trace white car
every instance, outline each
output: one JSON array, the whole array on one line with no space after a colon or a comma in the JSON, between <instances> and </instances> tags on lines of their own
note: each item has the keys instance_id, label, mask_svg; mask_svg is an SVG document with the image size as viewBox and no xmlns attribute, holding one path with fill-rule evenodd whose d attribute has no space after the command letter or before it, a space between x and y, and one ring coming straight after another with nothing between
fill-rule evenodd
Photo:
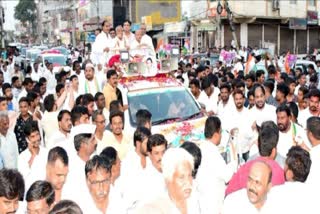
<instances>
[{"instance_id":1,"label":"white car","mask_svg":"<svg viewBox=\"0 0 320 214\"><path fill-rule=\"evenodd\" d=\"M312 64L316 72L317 72L317 67L315 63L315 62L307 60L297 60L294 67L295 69L299 67L301 68L303 72L307 73L307 69L308 65Z\"/></svg>"},{"instance_id":2,"label":"white car","mask_svg":"<svg viewBox=\"0 0 320 214\"><path fill-rule=\"evenodd\" d=\"M125 113L125 129L133 133L136 127L136 112L140 109L147 109L152 115L152 132L164 134L169 143L170 143L175 147L180 145L183 140L197 141L204 138L203 134L205 121L207 117L201 112L201 108L199 104L195 99L189 90L186 89L181 83L176 80L161 74L154 77L124 77L119 82L118 87L122 93L123 103L124 105L128 105L128 109Z\"/></svg>"},{"instance_id":3,"label":"white car","mask_svg":"<svg viewBox=\"0 0 320 214\"><path fill-rule=\"evenodd\" d=\"M65 66L66 66L66 60L67 60L65 56L61 54L53 53L41 53L37 60L40 64L39 65L41 70L44 71L46 62L47 61L53 64L54 69L53 70L54 73L58 73L60 69L61 68Z\"/></svg>"}]
</instances>

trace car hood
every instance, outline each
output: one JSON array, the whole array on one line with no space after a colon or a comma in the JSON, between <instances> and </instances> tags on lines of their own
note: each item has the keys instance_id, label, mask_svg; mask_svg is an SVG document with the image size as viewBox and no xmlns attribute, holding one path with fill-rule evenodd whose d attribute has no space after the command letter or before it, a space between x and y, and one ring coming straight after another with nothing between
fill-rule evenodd
<instances>
[{"instance_id":1,"label":"car hood","mask_svg":"<svg viewBox=\"0 0 320 214\"><path fill-rule=\"evenodd\" d=\"M163 134L166 138L171 147L179 147L183 142L187 141L191 141L197 143L197 141L205 140L204 139L204 130L205 122L207 118L208 117L204 116L203 117L195 119L185 121L181 122L174 122L169 124L159 125L152 126L152 132L155 133Z\"/></svg>"}]
</instances>

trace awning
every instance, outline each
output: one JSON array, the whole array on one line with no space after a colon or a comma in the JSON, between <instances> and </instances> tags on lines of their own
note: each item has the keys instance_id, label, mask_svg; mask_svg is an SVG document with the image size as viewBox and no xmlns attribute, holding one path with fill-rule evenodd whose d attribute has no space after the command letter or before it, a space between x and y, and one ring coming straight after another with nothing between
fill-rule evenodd
<instances>
[{"instance_id":1,"label":"awning","mask_svg":"<svg viewBox=\"0 0 320 214\"><path fill-rule=\"evenodd\" d=\"M66 29L61 29L60 32L72 32L73 30L73 28L64 28ZM75 28L76 31L80 29L79 28Z\"/></svg>"}]
</instances>

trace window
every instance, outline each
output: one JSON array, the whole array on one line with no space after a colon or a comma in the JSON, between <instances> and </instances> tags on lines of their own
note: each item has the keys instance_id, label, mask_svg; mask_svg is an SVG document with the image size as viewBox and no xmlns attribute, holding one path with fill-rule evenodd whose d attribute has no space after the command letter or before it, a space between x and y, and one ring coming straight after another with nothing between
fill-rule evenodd
<instances>
[{"instance_id":1,"label":"window","mask_svg":"<svg viewBox=\"0 0 320 214\"><path fill-rule=\"evenodd\" d=\"M296 4L297 2L297 0L290 0L290 4Z\"/></svg>"},{"instance_id":2,"label":"window","mask_svg":"<svg viewBox=\"0 0 320 214\"><path fill-rule=\"evenodd\" d=\"M308 0L308 6L316 6L316 0Z\"/></svg>"}]
</instances>

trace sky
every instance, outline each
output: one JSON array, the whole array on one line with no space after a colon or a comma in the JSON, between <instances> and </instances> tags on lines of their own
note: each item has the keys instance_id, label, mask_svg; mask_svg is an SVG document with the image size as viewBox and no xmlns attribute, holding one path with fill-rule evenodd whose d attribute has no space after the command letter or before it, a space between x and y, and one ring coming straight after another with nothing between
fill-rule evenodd
<instances>
[{"instance_id":1,"label":"sky","mask_svg":"<svg viewBox=\"0 0 320 214\"><path fill-rule=\"evenodd\" d=\"M184 12L187 12L188 16L190 16L190 10L189 6L192 1L193 0L182 0L181 3L182 10L182 14L184 14Z\"/></svg>"},{"instance_id":2,"label":"sky","mask_svg":"<svg viewBox=\"0 0 320 214\"><path fill-rule=\"evenodd\" d=\"M5 13L5 17L4 30L14 30L15 23L17 23L17 22L14 18L14 7L17 5L19 1L17 0L2 0L2 5L4 8Z\"/></svg>"}]
</instances>

